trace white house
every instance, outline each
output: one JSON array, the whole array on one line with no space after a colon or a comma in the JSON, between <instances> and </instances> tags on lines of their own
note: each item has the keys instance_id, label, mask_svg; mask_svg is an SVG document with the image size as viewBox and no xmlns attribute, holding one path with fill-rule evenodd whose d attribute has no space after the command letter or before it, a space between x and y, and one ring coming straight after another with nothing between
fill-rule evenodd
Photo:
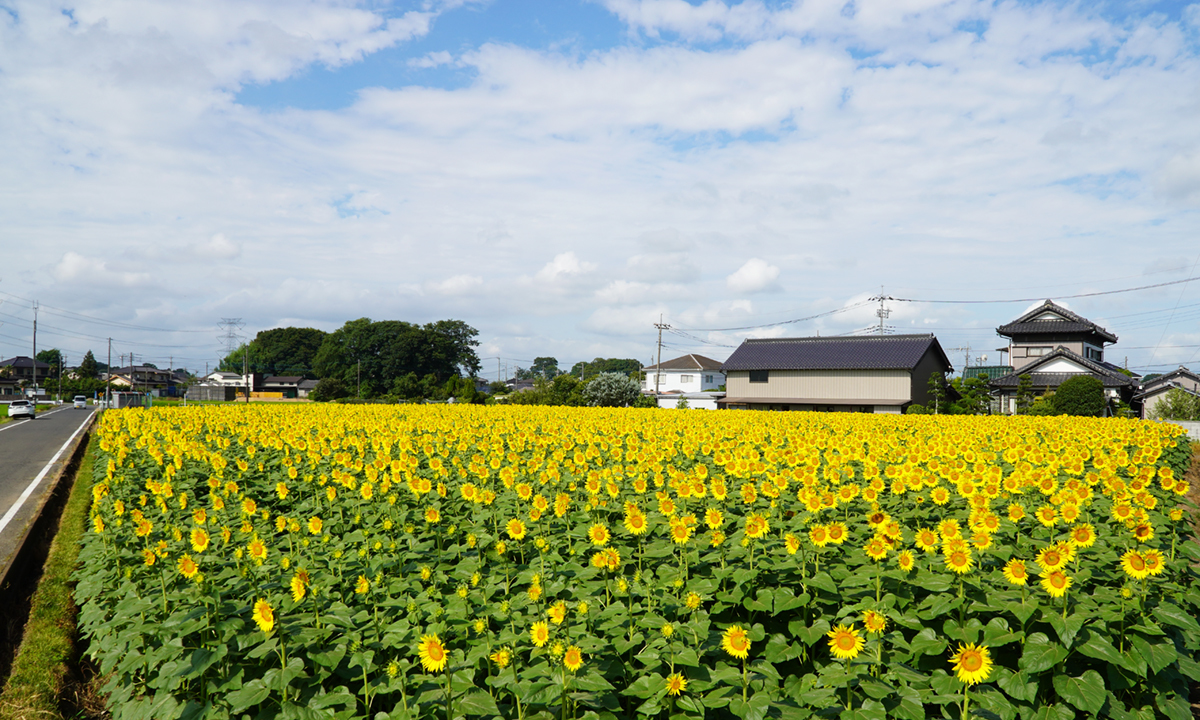
<instances>
[{"instance_id":1,"label":"white house","mask_svg":"<svg viewBox=\"0 0 1200 720\"><path fill-rule=\"evenodd\" d=\"M726 382L725 375L721 370L721 362L695 354L690 354L642 368L646 375L643 385L643 392L652 393L678 392L683 393L702 392L717 389Z\"/></svg>"},{"instance_id":2,"label":"white house","mask_svg":"<svg viewBox=\"0 0 1200 720\"><path fill-rule=\"evenodd\" d=\"M244 388L247 384L246 376L237 373L221 371L214 371L203 378L202 382L207 385Z\"/></svg>"}]
</instances>

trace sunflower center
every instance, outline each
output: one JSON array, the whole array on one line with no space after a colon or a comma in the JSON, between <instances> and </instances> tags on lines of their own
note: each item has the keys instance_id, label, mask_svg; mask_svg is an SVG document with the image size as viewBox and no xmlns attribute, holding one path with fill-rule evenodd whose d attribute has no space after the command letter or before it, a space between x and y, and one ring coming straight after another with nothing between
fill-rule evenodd
<instances>
[{"instance_id":1,"label":"sunflower center","mask_svg":"<svg viewBox=\"0 0 1200 720\"><path fill-rule=\"evenodd\" d=\"M853 649L856 645L855 638L848 634L841 634L837 639L837 645L840 650L849 651Z\"/></svg>"},{"instance_id":2,"label":"sunflower center","mask_svg":"<svg viewBox=\"0 0 1200 720\"><path fill-rule=\"evenodd\" d=\"M1050 575L1050 582L1052 586L1058 589L1064 588L1066 585L1066 576L1058 573Z\"/></svg>"},{"instance_id":3,"label":"sunflower center","mask_svg":"<svg viewBox=\"0 0 1200 720\"><path fill-rule=\"evenodd\" d=\"M964 653L960 661L963 669L968 672L976 672L983 666L982 658L979 654L970 652Z\"/></svg>"},{"instance_id":4,"label":"sunflower center","mask_svg":"<svg viewBox=\"0 0 1200 720\"><path fill-rule=\"evenodd\" d=\"M1130 566L1136 571L1140 571L1145 569L1146 565L1145 561L1141 556L1137 555L1133 555L1130 559Z\"/></svg>"},{"instance_id":5,"label":"sunflower center","mask_svg":"<svg viewBox=\"0 0 1200 720\"><path fill-rule=\"evenodd\" d=\"M435 643L431 643L428 648L427 653L431 661L436 662L440 662L446 654L440 644Z\"/></svg>"}]
</instances>

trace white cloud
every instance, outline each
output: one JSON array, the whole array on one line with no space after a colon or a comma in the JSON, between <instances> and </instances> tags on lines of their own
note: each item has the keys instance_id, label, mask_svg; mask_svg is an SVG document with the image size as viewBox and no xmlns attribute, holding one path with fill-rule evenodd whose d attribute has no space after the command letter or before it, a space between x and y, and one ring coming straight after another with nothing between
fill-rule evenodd
<instances>
[{"instance_id":1,"label":"white cloud","mask_svg":"<svg viewBox=\"0 0 1200 720\"><path fill-rule=\"evenodd\" d=\"M780 269L759 258L752 258L726 278L726 285L731 291L741 294L780 290L776 282L780 274Z\"/></svg>"},{"instance_id":2,"label":"white cloud","mask_svg":"<svg viewBox=\"0 0 1200 720\"><path fill-rule=\"evenodd\" d=\"M423 57L411 59L408 64L413 67L429 69L451 64L455 61L453 57L448 51L438 51L429 53Z\"/></svg>"},{"instance_id":3,"label":"white cloud","mask_svg":"<svg viewBox=\"0 0 1200 720\"><path fill-rule=\"evenodd\" d=\"M109 269L107 261L95 258L87 257L72 251L65 253L51 271L54 278L60 283L73 284L84 287L111 288L143 288L151 285L151 274L143 272L131 272Z\"/></svg>"},{"instance_id":4,"label":"white cloud","mask_svg":"<svg viewBox=\"0 0 1200 720\"><path fill-rule=\"evenodd\" d=\"M463 274L450 277L440 282L428 283L427 286L430 292L443 295L459 295L467 293L483 285L483 278L476 276Z\"/></svg>"},{"instance_id":5,"label":"white cloud","mask_svg":"<svg viewBox=\"0 0 1200 720\"><path fill-rule=\"evenodd\" d=\"M545 282L554 282L566 278L583 275L595 270L596 266L592 263L580 260L574 252L565 252L557 255L536 274L536 279Z\"/></svg>"}]
</instances>

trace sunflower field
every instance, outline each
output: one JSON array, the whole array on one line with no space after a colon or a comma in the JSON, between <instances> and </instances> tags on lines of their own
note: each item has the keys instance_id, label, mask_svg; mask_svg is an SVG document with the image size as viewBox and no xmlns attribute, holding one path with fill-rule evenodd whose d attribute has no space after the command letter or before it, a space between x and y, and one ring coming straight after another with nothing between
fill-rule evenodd
<instances>
[{"instance_id":1,"label":"sunflower field","mask_svg":"<svg viewBox=\"0 0 1200 720\"><path fill-rule=\"evenodd\" d=\"M522 407L249 405L105 412L100 421L91 522L78 575L79 622L117 718L745 718L1071 718L1079 716L1189 720L1188 686L1200 679L1200 587L1196 582L1200 552L1182 505L1190 449L1174 425L1112 419L895 416Z\"/></svg>"}]
</instances>

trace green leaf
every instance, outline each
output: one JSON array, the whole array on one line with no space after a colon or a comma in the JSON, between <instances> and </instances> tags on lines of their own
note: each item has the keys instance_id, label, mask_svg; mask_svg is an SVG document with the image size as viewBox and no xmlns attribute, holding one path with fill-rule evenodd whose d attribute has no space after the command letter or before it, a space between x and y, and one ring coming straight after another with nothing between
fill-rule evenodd
<instances>
[{"instance_id":1,"label":"green leaf","mask_svg":"<svg viewBox=\"0 0 1200 720\"><path fill-rule=\"evenodd\" d=\"M1043 613L1044 617L1048 615L1047 619L1055 630L1061 641L1064 646L1069 649L1078 633L1082 628L1086 618L1080 614L1073 614L1064 619L1056 613Z\"/></svg>"},{"instance_id":2,"label":"green leaf","mask_svg":"<svg viewBox=\"0 0 1200 720\"><path fill-rule=\"evenodd\" d=\"M1013 632L1010 628L1007 621L1002 617L993 617L984 628L983 644L989 647L998 647L1021 640L1024 635L1020 632Z\"/></svg>"},{"instance_id":3,"label":"green leaf","mask_svg":"<svg viewBox=\"0 0 1200 720\"><path fill-rule=\"evenodd\" d=\"M1094 715L1099 712L1106 698L1106 692L1103 680L1099 673L1094 670L1088 670L1078 677L1072 677L1065 675L1055 675L1053 679L1053 685L1059 696L1079 709Z\"/></svg>"},{"instance_id":4,"label":"green leaf","mask_svg":"<svg viewBox=\"0 0 1200 720\"><path fill-rule=\"evenodd\" d=\"M1200 624L1190 615L1174 604L1163 602L1154 611L1154 616L1160 622L1166 624L1173 625L1187 631L1195 633L1200 633Z\"/></svg>"},{"instance_id":5,"label":"green leaf","mask_svg":"<svg viewBox=\"0 0 1200 720\"><path fill-rule=\"evenodd\" d=\"M763 650L763 657L769 662L776 663L790 659L796 655L786 637L781 634L772 634Z\"/></svg>"},{"instance_id":6,"label":"green leaf","mask_svg":"<svg viewBox=\"0 0 1200 720\"><path fill-rule=\"evenodd\" d=\"M474 691L455 701L453 708L467 715L486 715L493 716L500 715L500 711L491 695L486 692Z\"/></svg>"},{"instance_id":7,"label":"green leaf","mask_svg":"<svg viewBox=\"0 0 1200 720\"><path fill-rule=\"evenodd\" d=\"M743 720L764 720L770 707L770 701L766 693L757 693L745 701L738 696L729 702L729 708L732 713Z\"/></svg>"},{"instance_id":8,"label":"green leaf","mask_svg":"<svg viewBox=\"0 0 1200 720\"><path fill-rule=\"evenodd\" d=\"M253 680L248 682L240 689L229 694L226 698L230 705L230 711L235 714L264 701L270 695L270 691L260 680Z\"/></svg>"},{"instance_id":9,"label":"green leaf","mask_svg":"<svg viewBox=\"0 0 1200 720\"><path fill-rule=\"evenodd\" d=\"M807 645L811 646L826 636L831 629L829 622L822 618L813 623L811 626L805 628L793 634Z\"/></svg>"},{"instance_id":10,"label":"green leaf","mask_svg":"<svg viewBox=\"0 0 1200 720\"><path fill-rule=\"evenodd\" d=\"M1007 610L1013 614L1016 619L1024 625L1037 609L1037 604L1032 602L1027 604L1023 603L1016 603L1008 605Z\"/></svg>"},{"instance_id":11,"label":"green leaf","mask_svg":"<svg viewBox=\"0 0 1200 720\"><path fill-rule=\"evenodd\" d=\"M868 696L877 699L882 699L890 697L894 695L896 691L895 687L879 680L867 677L860 680L860 689Z\"/></svg>"},{"instance_id":12,"label":"green leaf","mask_svg":"<svg viewBox=\"0 0 1200 720\"><path fill-rule=\"evenodd\" d=\"M336 668L347 652L347 647L343 644L335 646L327 651L321 652L310 653L308 657L315 663L321 666L329 668Z\"/></svg>"},{"instance_id":13,"label":"green leaf","mask_svg":"<svg viewBox=\"0 0 1200 720\"><path fill-rule=\"evenodd\" d=\"M812 578L807 579L807 584L834 595L838 595L838 589L832 578L825 571L816 573Z\"/></svg>"},{"instance_id":14,"label":"green leaf","mask_svg":"<svg viewBox=\"0 0 1200 720\"><path fill-rule=\"evenodd\" d=\"M1091 658L1104 661L1122 667L1127 667L1121 655L1108 639L1108 638L1088 627L1081 634L1082 641L1074 648L1080 653Z\"/></svg>"},{"instance_id":15,"label":"green leaf","mask_svg":"<svg viewBox=\"0 0 1200 720\"><path fill-rule=\"evenodd\" d=\"M929 607L925 610L917 614L928 621L946 614L960 606L963 599L951 594L940 594L929 597Z\"/></svg>"},{"instance_id":16,"label":"green leaf","mask_svg":"<svg viewBox=\"0 0 1200 720\"><path fill-rule=\"evenodd\" d=\"M339 686L337 689L329 693L320 694L312 698L308 703L309 707L315 710L320 710L340 705L349 708L353 708L357 700L356 696L352 694L343 686Z\"/></svg>"},{"instance_id":17,"label":"green leaf","mask_svg":"<svg viewBox=\"0 0 1200 720\"><path fill-rule=\"evenodd\" d=\"M897 696L899 702L888 711L891 716L905 720L925 720L926 715L919 693L911 687L904 686L899 689Z\"/></svg>"},{"instance_id":18,"label":"green leaf","mask_svg":"<svg viewBox=\"0 0 1200 720\"><path fill-rule=\"evenodd\" d=\"M1034 717L1034 720L1075 720L1076 713L1070 707L1062 704L1056 704L1054 705L1046 705L1039 707Z\"/></svg>"},{"instance_id":19,"label":"green leaf","mask_svg":"<svg viewBox=\"0 0 1200 720\"><path fill-rule=\"evenodd\" d=\"M1140 635L1134 634L1131 638L1133 644L1147 664L1156 674L1176 661L1178 654L1173 643L1169 641L1164 642L1152 643Z\"/></svg>"},{"instance_id":20,"label":"green leaf","mask_svg":"<svg viewBox=\"0 0 1200 720\"><path fill-rule=\"evenodd\" d=\"M1033 633L1028 638L1018 665L1025 673L1036 674L1049 669L1063 660L1067 657L1068 651L1058 643L1053 643L1044 633Z\"/></svg>"},{"instance_id":21,"label":"green leaf","mask_svg":"<svg viewBox=\"0 0 1200 720\"><path fill-rule=\"evenodd\" d=\"M1155 698L1155 703L1160 711L1172 720L1192 720L1193 716L1187 699L1185 695L1174 693L1160 693Z\"/></svg>"},{"instance_id":22,"label":"green leaf","mask_svg":"<svg viewBox=\"0 0 1200 720\"><path fill-rule=\"evenodd\" d=\"M1031 703L1035 700L1038 689L1038 683L1030 680L1024 672L1016 672L999 679L996 683L1006 695L1015 700Z\"/></svg>"},{"instance_id":23,"label":"green leaf","mask_svg":"<svg viewBox=\"0 0 1200 720\"><path fill-rule=\"evenodd\" d=\"M919 655L940 654L944 652L947 646L946 642L938 638L935 631L931 628L925 628L917 634L909 644L914 656Z\"/></svg>"},{"instance_id":24,"label":"green leaf","mask_svg":"<svg viewBox=\"0 0 1200 720\"><path fill-rule=\"evenodd\" d=\"M640 675L624 692L624 694L646 699L655 694L663 685L664 678L657 673L652 673L647 675Z\"/></svg>"},{"instance_id":25,"label":"green leaf","mask_svg":"<svg viewBox=\"0 0 1200 720\"><path fill-rule=\"evenodd\" d=\"M684 648L675 654L674 659L676 664L692 667L699 667L699 658L696 651L691 648Z\"/></svg>"}]
</instances>

